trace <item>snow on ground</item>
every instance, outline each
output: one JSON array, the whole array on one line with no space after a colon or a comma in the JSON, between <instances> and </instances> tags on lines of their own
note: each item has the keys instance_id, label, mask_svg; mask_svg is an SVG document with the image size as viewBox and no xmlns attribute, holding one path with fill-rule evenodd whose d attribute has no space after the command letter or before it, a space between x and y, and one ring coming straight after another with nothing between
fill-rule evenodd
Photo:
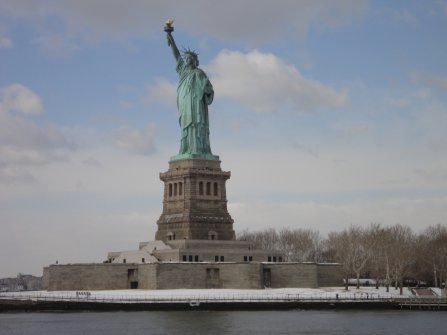
<instances>
[{"instance_id":1,"label":"snow on ground","mask_svg":"<svg viewBox=\"0 0 447 335\"><path fill-rule=\"evenodd\" d=\"M310 300L314 301L341 300L383 300L395 298L404 298L415 297L413 293L408 288L404 288L403 295L399 295L399 291L391 287L388 293L384 287L377 289L373 287L362 287L358 289L350 287L346 292L343 287L330 287L313 289L309 288L289 288L254 290L224 289L188 289L166 290L121 290L99 291L36 291L10 292L0 293L0 299L46 300L55 301L62 300L81 301L116 302L131 303L156 302L160 303L194 301L211 301L215 302L224 301L228 302L233 301L271 301Z\"/></svg>"},{"instance_id":2,"label":"snow on ground","mask_svg":"<svg viewBox=\"0 0 447 335\"><path fill-rule=\"evenodd\" d=\"M437 288L431 288L432 291L438 296L440 296L445 297L446 295L446 291L445 289Z\"/></svg>"}]
</instances>

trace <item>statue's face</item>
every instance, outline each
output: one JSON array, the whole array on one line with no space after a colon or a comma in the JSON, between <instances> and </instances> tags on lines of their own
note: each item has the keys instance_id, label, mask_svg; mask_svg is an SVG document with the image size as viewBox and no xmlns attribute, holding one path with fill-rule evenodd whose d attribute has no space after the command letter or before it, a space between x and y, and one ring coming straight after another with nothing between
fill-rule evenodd
<instances>
[{"instance_id":1,"label":"statue's face","mask_svg":"<svg viewBox=\"0 0 447 335\"><path fill-rule=\"evenodd\" d=\"M192 55L187 53L184 57L185 59L186 64L190 66L195 67L197 66L195 58Z\"/></svg>"}]
</instances>

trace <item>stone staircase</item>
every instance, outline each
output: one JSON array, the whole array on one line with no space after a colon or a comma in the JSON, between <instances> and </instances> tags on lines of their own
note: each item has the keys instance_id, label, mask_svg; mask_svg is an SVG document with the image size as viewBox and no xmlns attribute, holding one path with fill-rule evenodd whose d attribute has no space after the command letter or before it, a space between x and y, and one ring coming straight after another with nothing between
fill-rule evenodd
<instances>
[{"instance_id":1,"label":"stone staircase","mask_svg":"<svg viewBox=\"0 0 447 335\"><path fill-rule=\"evenodd\" d=\"M412 291L416 296L425 297L429 297L438 296L429 288L413 288Z\"/></svg>"}]
</instances>

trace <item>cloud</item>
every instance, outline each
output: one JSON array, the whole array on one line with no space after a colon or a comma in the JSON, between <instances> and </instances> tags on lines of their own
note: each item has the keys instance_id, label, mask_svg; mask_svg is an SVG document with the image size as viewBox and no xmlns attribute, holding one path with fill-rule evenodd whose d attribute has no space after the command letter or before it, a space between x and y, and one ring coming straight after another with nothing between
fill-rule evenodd
<instances>
[{"instance_id":1,"label":"cloud","mask_svg":"<svg viewBox=\"0 0 447 335\"><path fill-rule=\"evenodd\" d=\"M17 112L25 114L36 115L41 114L43 110L41 99L36 94L26 87L20 84L16 83L14 84L0 88L0 106L7 112Z\"/></svg>"},{"instance_id":2,"label":"cloud","mask_svg":"<svg viewBox=\"0 0 447 335\"><path fill-rule=\"evenodd\" d=\"M410 103L411 102L407 99L403 98L394 98L396 99L391 99L390 102L391 106L399 107L402 108L407 107Z\"/></svg>"},{"instance_id":3,"label":"cloud","mask_svg":"<svg viewBox=\"0 0 447 335\"><path fill-rule=\"evenodd\" d=\"M430 89L426 88L421 88L417 90L417 92L413 95L419 99L424 100L429 99L431 97L431 93Z\"/></svg>"},{"instance_id":4,"label":"cloud","mask_svg":"<svg viewBox=\"0 0 447 335\"><path fill-rule=\"evenodd\" d=\"M295 111L299 112L316 110L323 107L336 108L344 105L348 99L348 91L344 89L338 91L315 80L305 78L293 65L288 64L275 55L264 53L255 50L247 53L232 51L221 51L207 68L215 88L219 93L219 98L229 98L245 105L260 113L271 113L288 106Z\"/></svg>"},{"instance_id":5,"label":"cloud","mask_svg":"<svg viewBox=\"0 0 447 335\"><path fill-rule=\"evenodd\" d=\"M229 211L237 223L234 228L240 231L247 228L253 230L271 228L274 223L278 221L278 217L287 218L287 222L280 227L288 226L292 228L311 228L319 231L324 234L333 231L339 231L348 227L352 224L364 226L374 222L386 225L402 224L407 225L417 232L422 230L430 225L439 224L447 224L444 213L447 205L447 198L422 198L418 199L398 198L385 198L375 201L354 201L349 203L339 204L320 203L311 201L291 203L265 203L261 202L239 203L229 203Z\"/></svg>"},{"instance_id":6,"label":"cloud","mask_svg":"<svg viewBox=\"0 0 447 335\"><path fill-rule=\"evenodd\" d=\"M89 157L83 160L82 163L84 166L91 167L95 168L102 167L102 164L96 159L90 156Z\"/></svg>"},{"instance_id":7,"label":"cloud","mask_svg":"<svg viewBox=\"0 0 447 335\"><path fill-rule=\"evenodd\" d=\"M426 169L420 168L414 170L414 173L425 181L425 182L430 183L434 185L445 185L447 181L447 167L442 168L438 166L438 167L430 169Z\"/></svg>"},{"instance_id":8,"label":"cloud","mask_svg":"<svg viewBox=\"0 0 447 335\"><path fill-rule=\"evenodd\" d=\"M335 123L333 126L334 128L348 134L357 134L355 135L368 133L372 131L374 127L373 126L370 122L365 121L349 122L343 122L342 121Z\"/></svg>"},{"instance_id":9,"label":"cloud","mask_svg":"<svg viewBox=\"0 0 447 335\"><path fill-rule=\"evenodd\" d=\"M2 234L0 234L0 244L5 252L0 253L0 278L7 276L14 276L19 272L31 273L42 276L42 268L58 260L59 263L94 262L102 262L106 257L107 251L120 250L129 250L138 248L138 241L151 239L155 233L156 225L147 223L155 221L161 210L152 211L145 209L145 213L118 208L92 209L88 206L79 206L72 203L60 209L54 203L59 203L57 199L52 199L53 203L49 205L50 209L32 208L21 208L20 215L8 210L2 211ZM84 205L84 201L79 201ZM12 253L16 257L11 257Z\"/></svg>"},{"instance_id":10,"label":"cloud","mask_svg":"<svg viewBox=\"0 0 447 335\"><path fill-rule=\"evenodd\" d=\"M176 94L177 84L171 82L166 79L162 78L155 78L156 83L149 87L147 95L141 98L142 102L150 104L156 102L163 103L167 105L174 105L176 100Z\"/></svg>"},{"instance_id":11,"label":"cloud","mask_svg":"<svg viewBox=\"0 0 447 335\"><path fill-rule=\"evenodd\" d=\"M23 17L39 27L40 31L56 33L55 26L59 32L63 30L66 40L77 36L90 41L105 39L123 40L131 36L145 37L151 34L161 34L164 20L169 17L173 17L180 30L195 34L209 34L221 39L236 40L247 42L270 40L276 36L286 34L300 38L305 37L310 28L324 29L336 27L348 24L353 20L364 15L368 8L368 2L364 0L340 0L336 2L283 0L272 2L268 1L261 4L256 0L241 1L235 0L220 1L198 0L193 2L175 1L157 1L135 0L123 7L122 0L109 0L105 2L100 0L81 1L61 0L57 1L43 0L37 2L33 0L23 0L21 1L0 1L0 13L8 17Z\"/></svg>"},{"instance_id":12,"label":"cloud","mask_svg":"<svg viewBox=\"0 0 447 335\"><path fill-rule=\"evenodd\" d=\"M70 39L64 36L59 33L49 34L43 35L34 40L34 43L38 45L43 51L50 55L63 58L67 57L76 51L80 50L80 47Z\"/></svg>"},{"instance_id":13,"label":"cloud","mask_svg":"<svg viewBox=\"0 0 447 335\"><path fill-rule=\"evenodd\" d=\"M5 36L0 36L0 49L8 49L13 47L13 43L11 39Z\"/></svg>"},{"instance_id":14,"label":"cloud","mask_svg":"<svg viewBox=\"0 0 447 335\"><path fill-rule=\"evenodd\" d=\"M312 148L306 145L301 144L297 142L293 142L291 146L292 148L310 155L316 158L320 157L319 156L318 152Z\"/></svg>"},{"instance_id":15,"label":"cloud","mask_svg":"<svg viewBox=\"0 0 447 335\"><path fill-rule=\"evenodd\" d=\"M43 113L43 107L40 97L28 88L20 84L13 84L5 87L0 87L0 181L7 182L27 182L35 180L28 170L29 167L47 164L51 162L59 161L65 159L66 152L73 149L73 145L69 143L62 132L54 125L39 125L30 118Z\"/></svg>"},{"instance_id":16,"label":"cloud","mask_svg":"<svg viewBox=\"0 0 447 335\"><path fill-rule=\"evenodd\" d=\"M154 153L156 149L155 140L156 128L153 123L149 123L144 129L140 129L132 128L128 126L124 126L112 132L111 137L113 144L118 148L125 151L132 153L132 154L147 155Z\"/></svg>"},{"instance_id":17,"label":"cloud","mask_svg":"<svg viewBox=\"0 0 447 335\"><path fill-rule=\"evenodd\" d=\"M419 19L406 8L403 9L395 12L397 19L408 24L415 25L420 25L420 23Z\"/></svg>"},{"instance_id":18,"label":"cloud","mask_svg":"<svg viewBox=\"0 0 447 335\"><path fill-rule=\"evenodd\" d=\"M134 108L134 103L128 101L124 101L123 100L119 101L119 103L120 107L124 110L129 110L133 108Z\"/></svg>"},{"instance_id":19,"label":"cloud","mask_svg":"<svg viewBox=\"0 0 447 335\"><path fill-rule=\"evenodd\" d=\"M315 80L304 78L294 66L286 63L278 57L272 54L262 53L256 50L246 53L224 50L219 53L205 68L211 78L212 83L218 95L216 98L228 98L245 105L260 113L269 113L287 107L299 112L306 111L312 111L324 107L336 108L344 105L348 99L348 91L344 89L338 91ZM148 103L159 102L171 105L176 102L176 84L162 78L156 78L156 82L153 86L149 87L148 94L142 98L143 102Z\"/></svg>"},{"instance_id":20,"label":"cloud","mask_svg":"<svg viewBox=\"0 0 447 335\"><path fill-rule=\"evenodd\" d=\"M21 183L19 184L26 183L24 184L32 183L36 181L36 178L30 174L30 172L25 169L8 166L2 166L2 164L0 164L0 183L14 183L12 184Z\"/></svg>"},{"instance_id":21,"label":"cloud","mask_svg":"<svg viewBox=\"0 0 447 335\"><path fill-rule=\"evenodd\" d=\"M211 2L203 0L195 3L197 7L177 8L187 14L187 18L180 16L179 25L192 32L201 32L206 27L205 32L225 40L237 40L251 43L271 40L277 36L285 34L295 38L304 38L311 28L321 29L338 27L346 24L354 18L361 17L367 9L367 1L339 1L335 3L328 2L283 0L274 2L263 2L261 7L258 0L240 1L236 0ZM185 3L185 7L190 5Z\"/></svg>"},{"instance_id":22,"label":"cloud","mask_svg":"<svg viewBox=\"0 0 447 335\"><path fill-rule=\"evenodd\" d=\"M431 87L434 87L442 90L446 90L447 92L447 77L445 77L437 75L424 72L414 71L409 74L410 79L415 82L418 82L423 83Z\"/></svg>"},{"instance_id":23,"label":"cloud","mask_svg":"<svg viewBox=\"0 0 447 335\"><path fill-rule=\"evenodd\" d=\"M8 49L13 47L14 46L13 42L9 36L8 35L8 28L4 23L0 22L0 49Z\"/></svg>"}]
</instances>

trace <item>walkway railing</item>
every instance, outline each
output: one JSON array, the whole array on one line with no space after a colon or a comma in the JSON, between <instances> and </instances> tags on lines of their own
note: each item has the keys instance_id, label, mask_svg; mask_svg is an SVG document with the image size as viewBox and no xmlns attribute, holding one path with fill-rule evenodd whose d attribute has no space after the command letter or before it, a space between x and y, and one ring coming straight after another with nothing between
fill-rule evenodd
<instances>
[{"instance_id":1,"label":"walkway railing","mask_svg":"<svg viewBox=\"0 0 447 335\"><path fill-rule=\"evenodd\" d=\"M395 302L401 304L447 304L447 298L433 297L428 298L420 297L397 297L390 294L361 294L357 293L321 294L300 294L278 293L270 295L266 294L214 294L170 295L134 294L128 294L124 295L103 293L92 291L86 291L57 293L45 292L12 292L0 293L0 299L7 300L48 301L94 302L105 303L187 303L196 302L200 303L237 302L243 303L288 302L324 302L328 303L339 302Z\"/></svg>"}]
</instances>

